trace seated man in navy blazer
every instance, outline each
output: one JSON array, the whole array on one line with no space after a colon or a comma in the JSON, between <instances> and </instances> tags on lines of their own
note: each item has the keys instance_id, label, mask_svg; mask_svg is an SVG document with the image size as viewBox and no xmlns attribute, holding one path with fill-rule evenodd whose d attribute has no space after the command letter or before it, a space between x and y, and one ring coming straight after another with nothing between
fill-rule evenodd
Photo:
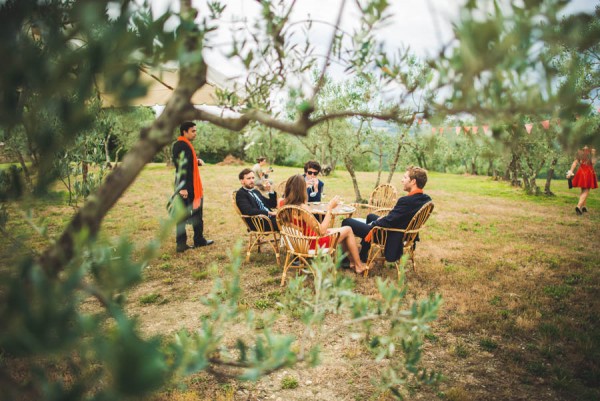
<instances>
[{"instance_id":1,"label":"seated man in navy blazer","mask_svg":"<svg viewBox=\"0 0 600 401\"><path fill-rule=\"evenodd\" d=\"M242 187L237 191L236 198L236 203L242 214L250 216L263 215L269 217L275 230L279 231L275 217L276 213L270 210L277 207L277 196L275 192L271 190L271 184L267 179L263 182L265 190L269 192L269 198L264 197L255 187L254 181L255 177L254 173L250 168L245 168L239 173L239 177ZM247 223L252 227L254 227L251 221Z\"/></svg>"},{"instance_id":2,"label":"seated man in navy blazer","mask_svg":"<svg viewBox=\"0 0 600 401\"><path fill-rule=\"evenodd\" d=\"M342 223L343 226L349 226L352 228L354 235L363 239L362 243L362 247L359 254L362 261L366 262L371 244L364 239L370 231L373 226L377 226L389 228L405 229L411 220L421 207L432 199L422 191L427 181L427 170L417 167L409 167L402 178L403 190L409 194L399 198L396 204L387 216L380 217L374 213L367 216L366 223L351 218L345 219ZM396 262L402 255L403 251L402 240L403 234L400 232L390 232L388 238L384 255L388 262Z\"/></svg>"}]
</instances>

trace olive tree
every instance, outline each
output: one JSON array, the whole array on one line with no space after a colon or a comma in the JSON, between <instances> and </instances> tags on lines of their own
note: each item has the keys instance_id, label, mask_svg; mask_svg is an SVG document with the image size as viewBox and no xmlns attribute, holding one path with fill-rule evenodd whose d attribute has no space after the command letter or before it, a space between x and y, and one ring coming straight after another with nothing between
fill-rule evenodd
<instances>
[{"instance_id":1,"label":"olive tree","mask_svg":"<svg viewBox=\"0 0 600 401\"><path fill-rule=\"evenodd\" d=\"M36 0L7 0L0 7L0 51L8 56L0 66L0 125L4 134L24 133L38 177L34 188L40 193L57 178L51 167L56 153L73 144L95 124L89 101L98 97L99 84L126 106L147 91L140 77L141 66L177 61L179 80L162 114L140 130L139 136L119 164L90 195L58 236L40 254L28 247L24 257L11 259L12 266L2 267L0 348L3 355L0 371L0 386L14 398L44 399L117 399L144 395L182 374L224 367L240 370L243 378L252 379L297 362L316 362L317 344L294 352L291 337L272 333L270 324L249 339L240 339L230 350L220 343L220 332L241 312L236 308L240 293L236 269L239 259L234 258L228 280L215 280L215 290L201 301L211 310L195 334L182 332L175 338L144 338L124 311L125 291L140 280L143 266L154 257L159 241L173 229L173 220L134 258L131 243L125 239L109 246L97 239L102 221L147 164L173 141L177 126L184 120L193 120L241 133L252 124L301 137L322 124L343 118L380 119L403 123L420 110L405 109L420 87L407 73L405 55L391 56L373 32L392 17L387 0L354 1L358 18L356 29L348 33L339 28L346 1L342 1L326 52L318 54L310 40L295 41L290 17L296 2L260 1L261 15L254 24L246 26L246 36L234 31L227 57L247 69L242 96L232 90L219 91L220 103L237 114L219 115L194 107L190 97L208 81L204 51L217 45L215 38L226 5L210 1L200 15L189 0L181 0L179 13L167 12L153 19L147 6L132 1ZM559 104L563 113L586 110L579 94L569 90L569 74L564 76L565 84L555 86L555 72L545 54L534 50L563 40L556 32L556 14L562 2L527 1L524 6L512 5L511 12L482 13L472 1L456 26L457 44L427 63L436 73L433 88L449 88L450 96L443 101L435 100L431 91L422 103L423 112L469 113L502 117L542 107L551 114ZM346 313L348 326L358 325L377 358L390 358L390 368L382 375L381 386L402 397L402 385L436 380L436 375L419 367L421 339L441 302L435 296L402 309L405 287L387 282L378 282L379 298L372 300L348 290L350 285L325 266L318 268L310 295L301 283L291 284L285 308L297 308L309 330L317 330L326 313ZM378 110L349 108L322 109L317 100L325 87L327 70L334 60L356 78L374 74L382 84L398 87L397 95ZM289 118L273 108L272 92L285 93L294 113ZM78 305L87 297L94 297L102 309L94 313L82 313ZM578 33L567 46L581 51L594 45ZM570 27L588 26L589 18L574 16ZM302 78L317 65L317 78L305 86ZM386 331L374 332L372 322L384 320ZM173 32L165 25L174 16L180 23ZM3 203L0 221L4 233L7 214ZM57 372L67 372L68 380L57 379ZM23 192L3 191L16 197ZM22 369L15 376L10 368ZM251 313L243 319L252 322ZM401 344L399 359L396 344Z\"/></svg>"}]
</instances>

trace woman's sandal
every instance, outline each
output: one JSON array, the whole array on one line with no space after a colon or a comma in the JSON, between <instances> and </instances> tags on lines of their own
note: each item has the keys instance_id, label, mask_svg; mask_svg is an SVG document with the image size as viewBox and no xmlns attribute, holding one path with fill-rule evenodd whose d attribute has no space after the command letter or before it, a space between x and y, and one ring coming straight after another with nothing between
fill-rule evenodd
<instances>
[{"instance_id":1,"label":"woman's sandal","mask_svg":"<svg viewBox=\"0 0 600 401\"><path fill-rule=\"evenodd\" d=\"M367 269L367 267L363 265L365 267L360 271L359 271L355 268L357 267L353 265L351 268L352 268L357 275L362 275Z\"/></svg>"}]
</instances>

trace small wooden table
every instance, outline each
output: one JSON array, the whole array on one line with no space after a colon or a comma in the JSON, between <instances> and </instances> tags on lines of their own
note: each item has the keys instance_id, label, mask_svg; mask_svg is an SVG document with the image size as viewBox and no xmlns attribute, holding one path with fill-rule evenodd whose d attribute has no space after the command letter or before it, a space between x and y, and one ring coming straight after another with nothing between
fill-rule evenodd
<instances>
[{"instance_id":1,"label":"small wooden table","mask_svg":"<svg viewBox=\"0 0 600 401\"><path fill-rule=\"evenodd\" d=\"M352 206L342 204L335 207L332 211L332 218L330 226L333 227L337 216L341 216L345 218L352 217L353 213L356 212L356 208ZM322 202L309 202L308 205L312 213L316 215L322 216L320 220L324 217L327 211L328 203Z\"/></svg>"}]
</instances>

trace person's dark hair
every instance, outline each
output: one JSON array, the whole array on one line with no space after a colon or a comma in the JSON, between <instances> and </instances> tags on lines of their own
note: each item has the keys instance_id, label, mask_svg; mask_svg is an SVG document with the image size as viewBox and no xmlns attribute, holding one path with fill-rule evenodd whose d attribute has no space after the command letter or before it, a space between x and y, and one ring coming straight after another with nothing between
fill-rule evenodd
<instances>
[{"instance_id":1,"label":"person's dark hair","mask_svg":"<svg viewBox=\"0 0 600 401\"><path fill-rule=\"evenodd\" d=\"M320 164L317 161L311 160L307 162L306 162L304 166L304 170L305 174L307 172L309 168L316 170L318 173L321 172L321 168Z\"/></svg>"},{"instance_id":2,"label":"person's dark hair","mask_svg":"<svg viewBox=\"0 0 600 401\"><path fill-rule=\"evenodd\" d=\"M180 136L183 136L185 131L189 130L192 126L193 127L197 125L193 122L188 121L183 123L180 126Z\"/></svg>"},{"instance_id":3,"label":"person's dark hair","mask_svg":"<svg viewBox=\"0 0 600 401\"><path fill-rule=\"evenodd\" d=\"M284 193L285 205L299 205L303 204L307 202L307 198L306 183L304 177L299 174L290 177L286 182Z\"/></svg>"},{"instance_id":4,"label":"person's dark hair","mask_svg":"<svg viewBox=\"0 0 600 401\"><path fill-rule=\"evenodd\" d=\"M254 173L253 172L250 168L244 168L239 174L239 178L240 180L244 179L245 176L250 173Z\"/></svg>"},{"instance_id":5,"label":"person's dark hair","mask_svg":"<svg viewBox=\"0 0 600 401\"><path fill-rule=\"evenodd\" d=\"M416 184L419 189L423 189L427 182L427 171L424 169L419 167L411 166L407 168L407 170L410 180L414 179L416 180Z\"/></svg>"},{"instance_id":6,"label":"person's dark hair","mask_svg":"<svg viewBox=\"0 0 600 401\"><path fill-rule=\"evenodd\" d=\"M263 161L267 160L267 157L263 156L261 156L257 158L257 163L259 163Z\"/></svg>"}]
</instances>

